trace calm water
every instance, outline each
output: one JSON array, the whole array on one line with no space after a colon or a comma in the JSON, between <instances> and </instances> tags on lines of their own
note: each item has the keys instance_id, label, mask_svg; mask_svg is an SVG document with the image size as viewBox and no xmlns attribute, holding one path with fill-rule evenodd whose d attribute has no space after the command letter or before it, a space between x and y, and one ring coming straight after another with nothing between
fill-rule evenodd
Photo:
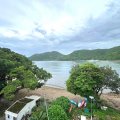
<instances>
[{"instance_id":1,"label":"calm water","mask_svg":"<svg viewBox=\"0 0 120 120\"><path fill-rule=\"evenodd\" d=\"M47 81L46 85L60 87L64 88L66 87L65 83L66 81L69 77L71 68L72 68L72 66L79 63L80 64L87 62L90 62L96 64L100 66L108 66L112 67L112 69L116 70L119 74L120 76L120 61L97 61L89 60L85 61L81 60L83 61L76 61L78 62L72 61L34 61L34 65L35 64L39 67L41 68L42 67L46 70L50 72L51 73L53 77Z\"/></svg>"}]
</instances>

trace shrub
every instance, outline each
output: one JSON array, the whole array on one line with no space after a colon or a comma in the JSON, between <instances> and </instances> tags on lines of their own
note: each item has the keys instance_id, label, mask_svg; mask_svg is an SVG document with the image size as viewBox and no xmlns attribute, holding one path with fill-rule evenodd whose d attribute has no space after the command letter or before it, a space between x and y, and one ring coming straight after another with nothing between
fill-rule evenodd
<instances>
[{"instance_id":1,"label":"shrub","mask_svg":"<svg viewBox=\"0 0 120 120\"><path fill-rule=\"evenodd\" d=\"M4 93L4 98L9 99L7 100L12 100L14 98L14 94L16 90L16 86L12 85L7 85L6 88L5 86L1 92L3 95Z\"/></svg>"},{"instance_id":2,"label":"shrub","mask_svg":"<svg viewBox=\"0 0 120 120\"><path fill-rule=\"evenodd\" d=\"M48 110L49 120L68 120L67 116L65 112L61 106L59 105L52 105Z\"/></svg>"},{"instance_id":3,"label":"shrub","mask_svg":"<svg viewBox=\"0 0 120 120\"><path fill-rule=\"evenodd\" d=\"M56 99L56 100L52 102L52 105L60 105L67 114L68 112L68 108L69 110L70 104L69 99L63 96L60 97Z\"/></svg>"}]
</instances>

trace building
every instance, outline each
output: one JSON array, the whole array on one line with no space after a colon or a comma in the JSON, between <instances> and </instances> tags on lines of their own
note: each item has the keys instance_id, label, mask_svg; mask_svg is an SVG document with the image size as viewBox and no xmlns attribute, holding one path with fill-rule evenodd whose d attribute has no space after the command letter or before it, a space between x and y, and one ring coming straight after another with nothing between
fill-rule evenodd
<instances>
[{"instance_id":1,"label":"building","mask_svg":"<svg viewBox=\"0 0 120 120\"><path fill-rule=\"evenodd\" d=\"M39 96L35 96L31 95L33 96L26 97L22 99L18 100L8 108L5 112L5 120L24 120L26 115L30 115L33 107L37 106L38 102L39 104L40 97Z\"/></svg>"}]
</instances>

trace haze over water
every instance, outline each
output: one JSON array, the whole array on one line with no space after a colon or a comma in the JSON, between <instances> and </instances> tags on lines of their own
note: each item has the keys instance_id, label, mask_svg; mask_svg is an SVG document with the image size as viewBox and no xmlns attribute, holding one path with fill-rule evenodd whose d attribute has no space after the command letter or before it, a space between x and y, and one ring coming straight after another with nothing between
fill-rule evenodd
<instances>
[{"instance_id":1,"label":"haze over water","mask_svg":"<svg viewBox=\"0 0 120 120\"><path fill-rule=\"evenodd\" d=\"M100 66L108 66L112 67L112 68L114 71L115 69L120 76L120 61L103 61L97 60L99 61L93 60L82 60L80 61L76 61L78 62L72 61L34 61L34 62L37 66L41 68L42 67L46 70L52 74L52 78L47 81L46 85L59 87L64 88L66 88L66 81L69 77L71 68L72 68L72 66L79 63L80 64L84 63L89 62L96 64Z\"/></svg>"}]
</instances>

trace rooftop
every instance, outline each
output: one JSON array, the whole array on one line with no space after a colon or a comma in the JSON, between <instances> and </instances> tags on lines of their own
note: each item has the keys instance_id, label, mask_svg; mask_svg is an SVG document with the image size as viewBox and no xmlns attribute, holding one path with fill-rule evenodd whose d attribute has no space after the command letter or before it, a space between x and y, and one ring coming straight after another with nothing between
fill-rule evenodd
<instances>
[{"instance_id":1,"label":"rooftop","mask_svg":"<svg viewBox=\"0 0 120 120\"><path fill-rule=\"evenodd\" d=\"M15 102L13 105L9 107L7 111L9 111L15 113L19 113L26 104L34 100L29 98L28 98L25 98L21 99Z\"/></svg>"}]
</instances>

